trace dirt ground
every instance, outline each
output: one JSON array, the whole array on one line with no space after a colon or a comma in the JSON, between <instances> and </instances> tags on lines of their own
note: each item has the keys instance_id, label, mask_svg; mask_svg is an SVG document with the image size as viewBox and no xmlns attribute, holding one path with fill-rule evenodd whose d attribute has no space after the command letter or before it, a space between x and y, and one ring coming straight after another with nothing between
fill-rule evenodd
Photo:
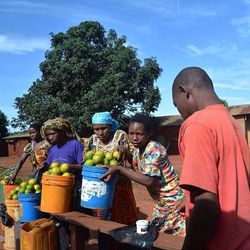
<instances>
[{"instance_id":1,"label":"dirt ground","mask_svg":"<svg viewBox=\"0 0 250 250\"><path fill-rule=\"evenodd\" d=\"M146 188L143 186L136 183L133 184L133 189L135 197L140 219L146 219L150 221L152 219L151 215L153 206L153 201L151 197L149 195ZM175 170L180 174L182 165L182 161L179 155L171 155L172 156L169 156L170 160L174 166ZM18 162L18 158L16 157L0 157L0 165L5 167L6 168ZM32 168L30 162L27 160L24 165L20 172L19 176L22 177L27 177L31 172ZM4 236L3 232L0 228L0 249L3 249L3 246Z\"/></svg>"}]
</instances>

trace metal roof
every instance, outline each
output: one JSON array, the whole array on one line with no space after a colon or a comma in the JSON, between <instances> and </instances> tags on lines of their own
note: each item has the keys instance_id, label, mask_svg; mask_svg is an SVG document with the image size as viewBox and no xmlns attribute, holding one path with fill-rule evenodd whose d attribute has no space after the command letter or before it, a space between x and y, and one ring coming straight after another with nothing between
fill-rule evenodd
<instances>
[{"instance_id":1,"label":"metal roof","mask_svg":"<svg viewBox=\"0 0 250 250\"><path fill-rule=\"evenodd\" d=\"M170 116L164 116L158 117L160 120L160 126L178 126L182 124L183 120L183 118L179 115L174 115ZM250 116L250 104L244 104L246 105L242 105L232 106L228 107L229 111L232 116L246 115L249 114Z\"/></svg>"},{"instance_id":2,"label":"metal roof","mask_svg":"<svg viewBox=\"0 0 250 250\"><path fill-rule=\"evenodd\" d=\"M229 111L230 111L231 115L235 116L239 115L243 115L250 114L250 104L244 104L246 105L242 105L232 106L228 107Z\"/></svg>"},{"instance_id":3,"label":"metal roof","mask_svg":"<svg viewBox=\"0 0 250 250\"><path fill-rule=\"evenodd\" d=\"M160 126L178 126L182 124L183 120L183 118L179 115L174 115L170 116L162 116L157 118L160 120Z\"/></svg>"},{"instance_id":4,"label":"metal roof","mask_svg":"<svg viewBox=\"0 0 250 250\"><path fill-rule=\"evenodd\" d=\"M8 139L23 138L29 138L30 136L28 132L18 132L16 133L3 138L4 139Z\"/></svg>"}]
</instances>

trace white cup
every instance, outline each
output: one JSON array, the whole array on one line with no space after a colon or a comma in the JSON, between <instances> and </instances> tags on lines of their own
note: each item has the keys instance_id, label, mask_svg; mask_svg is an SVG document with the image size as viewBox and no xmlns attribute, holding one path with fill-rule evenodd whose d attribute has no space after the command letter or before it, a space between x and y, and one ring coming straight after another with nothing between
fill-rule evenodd
<instances>
[{"instance_id":1,"label":"white cup","mask_svg":"<svg viewBox=\"0 0 250 250\"><path fill-rule=\"evenodd\" d=\"M139 234L143 234L147 233L148 229L149 222L146 220L137 220L136 223L136 230L137 228L136 232Z\"/></svg>"}]
</instances>

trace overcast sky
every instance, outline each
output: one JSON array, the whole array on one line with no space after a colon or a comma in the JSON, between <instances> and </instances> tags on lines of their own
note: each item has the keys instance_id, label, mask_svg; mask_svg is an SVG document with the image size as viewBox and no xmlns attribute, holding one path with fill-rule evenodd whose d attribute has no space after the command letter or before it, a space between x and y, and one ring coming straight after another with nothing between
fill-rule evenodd
<instances>
[{"instance_id":1,"label":"overcast sky","mask_svg":"<svg viewBox=\"0 0 250 250\"><path fill-rule=\"evenodd\" d=\"M126 35L128 44L138 49L138 57L142 60L147 57L156 57L159 64L163 71L156 84L160 88L162 101L155 115L170 115L178 113L172 103L171 88L174 78L181 69L188 66L198 66L204 68L212 78L219 97L226 100L231 106L250 103L250 51L249 47L250 41L250 0L198 0L110 0L97 1L73 0L69 1L63 0L30 0L25 1L13 0L0 0L0 110L6 114L9 120L16 115L17 111L13 107L15 98L20 97L27 92L33 81L42 76L38 66L44 59L45 51L50 48L50 33L66 32L71 26L78 25L83 21L98 21L104 26L105 30L115 29L119 36Z\"/></svg>"}]
</instances>

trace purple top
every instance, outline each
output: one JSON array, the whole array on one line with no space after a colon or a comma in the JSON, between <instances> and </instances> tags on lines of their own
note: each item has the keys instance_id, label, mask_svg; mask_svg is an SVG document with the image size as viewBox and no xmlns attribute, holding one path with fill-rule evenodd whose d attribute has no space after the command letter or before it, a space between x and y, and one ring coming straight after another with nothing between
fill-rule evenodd
<instances>
[{"instance_id":1,"label":"purple top","mask_svg":"<svg viewBox=\"0 0 250 250\"><path fill-rule=\"evenodd\" d=\"M79 141L72 139L62 146L60 147L57 146L59 145L54 145L54 146L50 148L48 156L46 160L46 162L49 166L52 162L57 162L64 163L62 162L73 164L81 164L84 162L83 155L83 146Z\"/></svg>"}]
</instances>

